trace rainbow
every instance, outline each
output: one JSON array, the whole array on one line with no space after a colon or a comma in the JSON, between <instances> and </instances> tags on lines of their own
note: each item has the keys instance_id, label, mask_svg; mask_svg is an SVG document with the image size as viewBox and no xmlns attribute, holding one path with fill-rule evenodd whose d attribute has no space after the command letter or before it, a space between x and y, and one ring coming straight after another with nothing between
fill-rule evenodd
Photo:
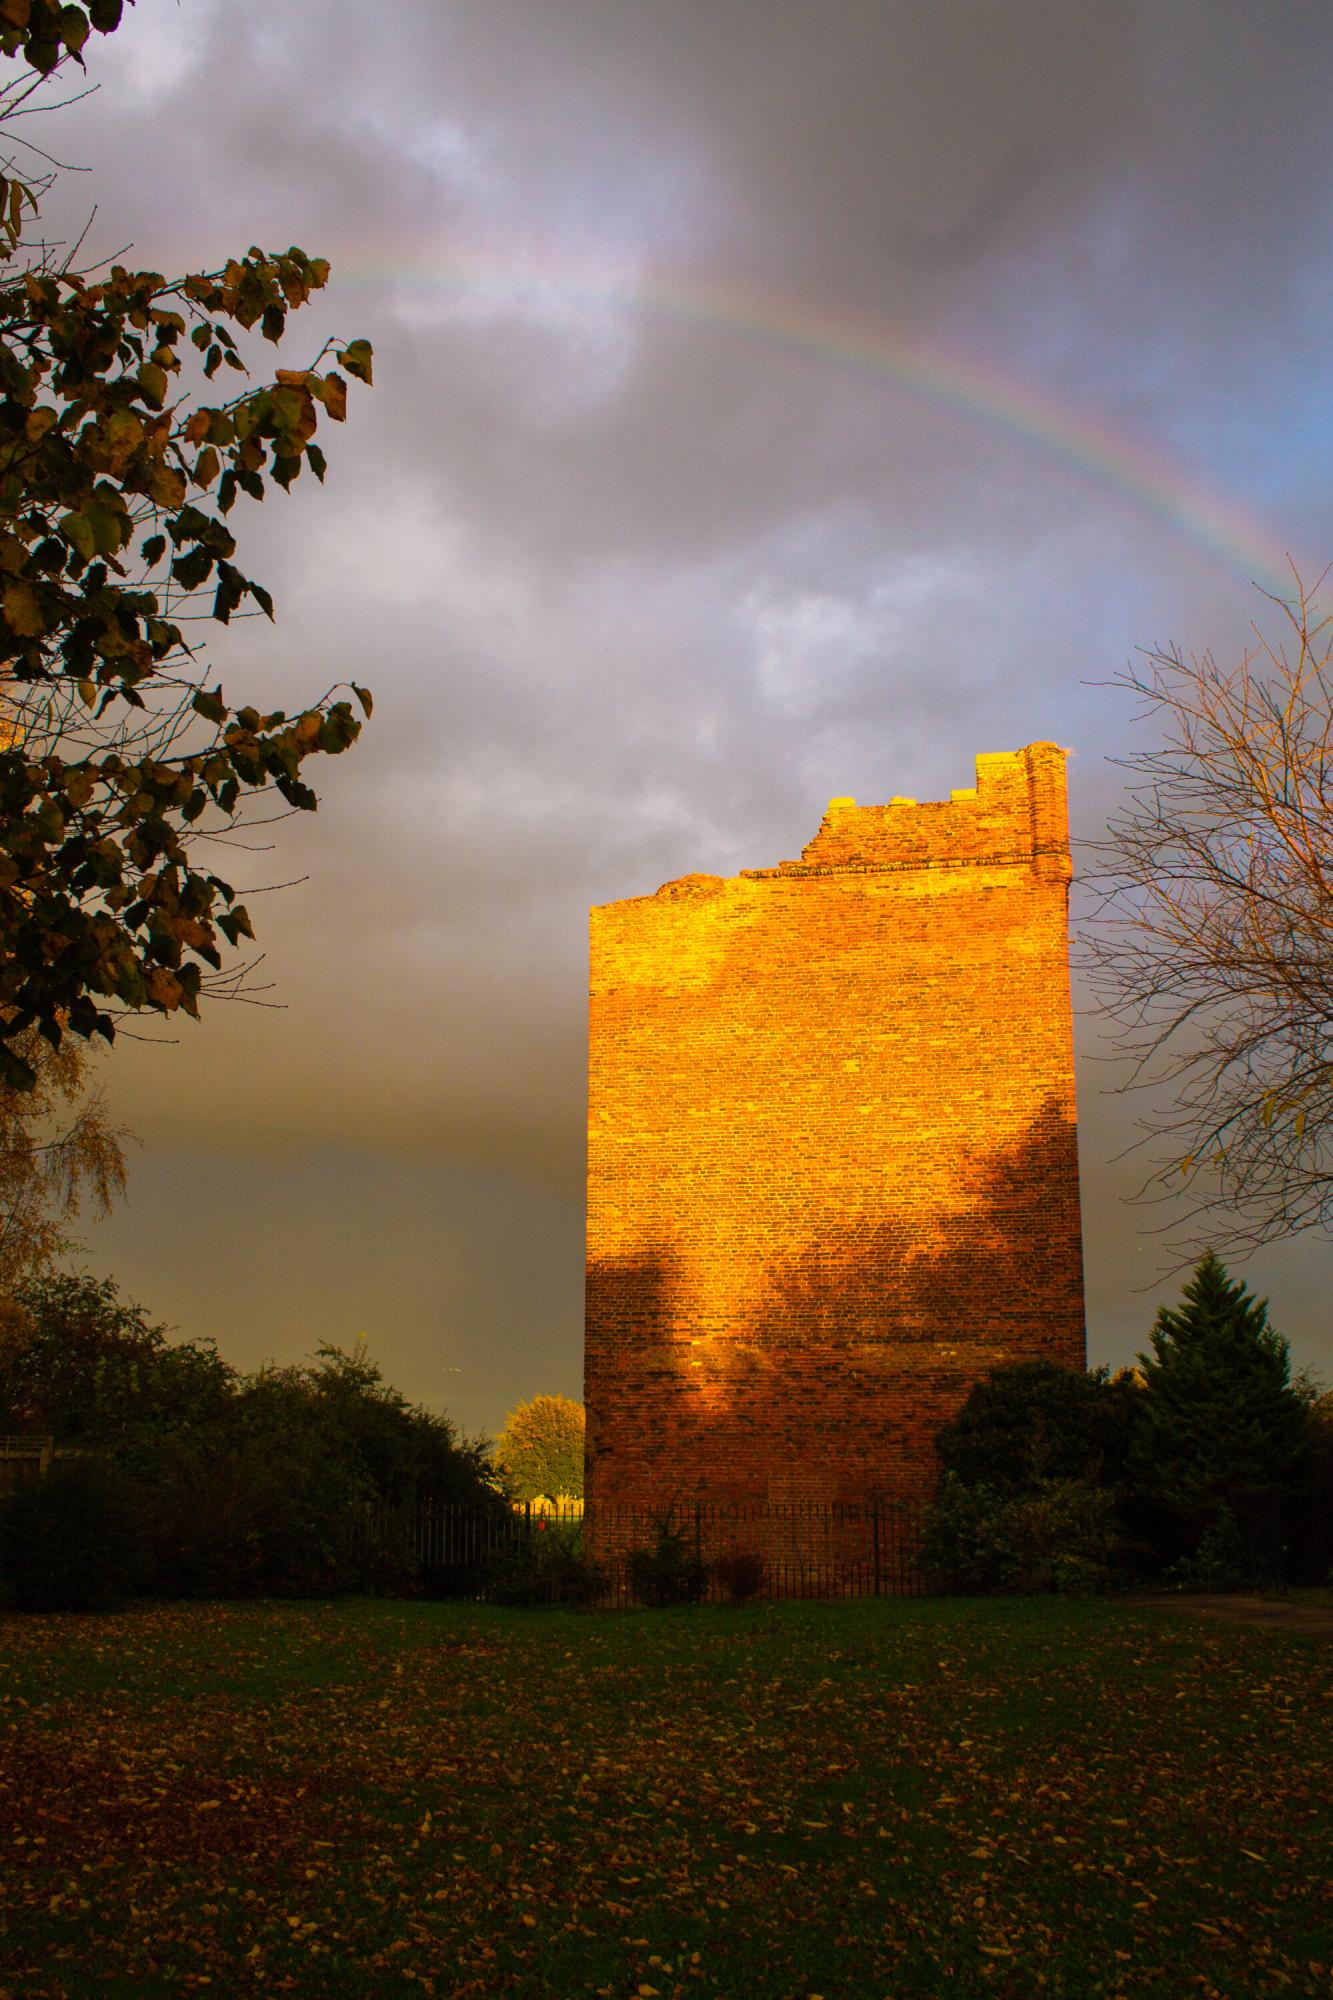
<instances>
[{"instance_id":1,"label":"rainbow","mask_svg":"<svg viewBox=\"0 0 1333 2000\"><path fill-rule=\"evenodd\" d=\"M1293 565L1309 585L1325 566L1294 555L1251 513L1205 484L1149 444L1114 430L1088 410L1071 406L1013 374L902 335L879 320L823 310L804 301L705 279L645 272L543 251L480 248L453 243L405 278L402 266L333 265L333 285L373 285L378 293L408 288L447 295L528 285L571 302L655 314L891 383L910 395L1005 434L1155 519L1247 580L1287 600L1294 591Z\"/></svg>"}]
</instances>

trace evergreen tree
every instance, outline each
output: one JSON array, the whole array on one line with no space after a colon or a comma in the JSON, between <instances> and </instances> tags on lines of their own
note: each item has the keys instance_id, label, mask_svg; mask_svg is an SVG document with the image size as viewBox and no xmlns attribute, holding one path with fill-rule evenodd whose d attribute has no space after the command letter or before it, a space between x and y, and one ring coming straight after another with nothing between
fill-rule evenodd
<instances>
[{"instance_id":1,"label":"evergreen tree","mask_svg":"<svg viewBox=\"0 0 1333 2000\"><path fill-rule=\"evenodd\" d=\"M1176 1309L1161 1307L1151 1333L1152 1354L1138 1357L1146 1388L1130 1459L1148 1531L1163 1556L1193 1556L1204 1534L1229 1513L1256 1559L1274 1538L1299 1491L1309 1466L1310 1422L1307 1407L1291 1385L1289 1345L1269 1324L1267 1302L1255 1300L1210 1251L1201 1260Z\"/></svg>"}]
</instances>

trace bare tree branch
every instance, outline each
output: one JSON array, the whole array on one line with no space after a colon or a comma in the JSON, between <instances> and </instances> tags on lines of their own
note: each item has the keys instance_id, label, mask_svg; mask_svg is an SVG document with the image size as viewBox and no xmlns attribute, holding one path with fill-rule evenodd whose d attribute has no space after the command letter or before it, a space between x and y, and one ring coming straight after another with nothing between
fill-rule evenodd
<instances>
[{"instance_id":1,"label":"bare tree branch","mask_svg":"<svg viewBox=\"0 0 1333 2000\"><path fill-rule=\"evenodd\" d=\"M1177 1244L1183 1259L1210 1245L1240 1250L1333 1222L1333 620L1318 613L1315 593L1293 571L1295 590L1290 601L1267 594L1289 629L1273 644L1255 626L1256 645L1230 670L1172 649L1148 651L1111 681L1137 697L1141 715L1159 725L1160 747L1115 761L1131 775L1127 801L1093 849L1092 911L1082 928L1082 962L1131 1070L1126 1088L1153 1088L1156 1104L1139 1123L1154 1162L1140 1199L1167 1201L1186 1232Z\"/></svg>"}]
</instances>

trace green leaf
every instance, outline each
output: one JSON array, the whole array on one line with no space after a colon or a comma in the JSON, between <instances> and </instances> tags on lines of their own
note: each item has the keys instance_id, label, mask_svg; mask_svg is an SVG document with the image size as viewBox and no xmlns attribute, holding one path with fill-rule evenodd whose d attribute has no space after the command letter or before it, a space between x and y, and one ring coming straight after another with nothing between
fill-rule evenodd
<instances>
[{"instance_id":1,"label":"green leaf","mask_svg":"<svg viewBox=\"0 0 1333 2000\"><path fill-rule=\"evenodd\" d=\"M145 562L150 566L154 566L161 561L166 549L166 538L159 533L145 539L141 546L141 554Z\"/></svg>"},{"instance_id":2,"label":"green leaf","mask_svg":"<svg viewBox=\"0 0 1333 2000\"><path fill-rule=\"evenodd\" d=\"M45 627L40 601L31 585L23 579L16 579L5 585L3 592L3 606L4 622L11 632L19 637L31 638L41 636Z\"/></svg>"},{"instance_id":3,"label":"green leaf","mask_svg":"<svg viewBox=\"0 0 1333 2000\"><path fill-rule=\"evenodd\" d=\"M121 20L123 0L88 0L88 8L93 27L103 34L109 34L119 26Z\"/></svg>"},{"instance_id":4,"label":"green leaf","mask_svg":"<svg viewBox=\"0 0 1333 2000\"><path fill-rule=\"evenodd\" d=\"M165 403L168 381L165 370L154 362L143 362L136 371L136 378L146 399L154 409L161 409Z\"/></svg>"},{"instance_id":5,"label":"green leaf","mask_svg":"<svg viewBox=\"0 0 1333 2000\"><path fill-rule=\"evenodd\" d=\"M120 494L111 488L101 485L85 504L84 512L91 526L96 550L99 555L117 555L131 529Z\"/></svg>"},{"instance_id":6,"label":"green leaf","mask_svg":"<svg viewBox=\"0 0 1333 2000\"><path fill-rule=\"evenodd\" d=\"M275 781L279 791L289 804L301 810L317 810L318 798L315 792L299 780L284 774L278 776Z\"/></svg>"},{"instance_id":7,"label":"green leaf","mask_svg":"<svg viewBox=\"0 0 1333 2000\"><path fill-rule=\"evenodd\" d=\"M217 919L217 927L227 938L234 948L242 935L254 941L254 934L248 914L243 905L237 905L229 912L221 914Z\"/></svg>"},{"instance_id":8,"label":"green leaf","mask_svg":"<svg viewBox=\"0 0 1333 2000\"><path fill-rule=\"evenodd\" d=\"M218 579L212 614L214 619L225 624L229 622L231 614L239 605L245 593L246 581L231 564L223 561L218 564Z\"/></svg>"},{"instance_id":9,"label":"green leaf","mask_svg":"<svg viewBox=\"0 0 1333 2000\"><path fill-rule=\"evenodd\" d=\"M370 386L373 382L373 352L371 343L363 339L356 339L344 349L338 351L337 358L350 374Z\"/></svg>"},{"instance_id":10,"label":"green leaf","mask_svg":"<svg viewBox=\"0 0 1333 2000\"><path fill-rule=\"evenodd\" d=\"M363 708L365 715L369 718L373 712L373 703L370 691L352 682L353 691L357 696Z\"/></svg>"},{"instance_id":11,"label":"green leaf","mask_svg":"<svg viewBox=\"0 0 1333 2000\"><path fill-rule=\"evenodd\" d=\"M90 31L90 22L79 6L67 4L61 7L59 13L59 25L61 37L67 47L76 55L82 49Z\"/></svg>"},{"instance_id":12,"label":"green leaf","mask_svg":"<svg viewBox=\"0 0 1333 2000\"><path fill-rule=\"evenodd\" d=\"M96 544L92 524L83 512L73 511L62 516L57 525L60 533L85 561L91 561L96 552Z\"/></svg>"},{"instance_id":13,"label":"green leaf","mask_svg":"<svg viewBox=\"0 0 1333 2000\"><path fill-rule=\"evenodd\" d=\"M319 483L323 483L327 467L325 456L318 445L312 442L306 446L306 457Z\"/></svg>"},{"instance_id":14,"label":"green leaf","mask_svg":"<svg viewBox=\"0 0 1333 2000\"><path fill-rule=\"evenodd\" d=\"M187 591L195 589L207 579L213 569L214 559L208 550L196 546L172 562L171 569L173 575Z\"/></svg>"},{"instance_id":15,"label":"green leaf","mask_svg":"<svg viewBox=\"0 0 1333 2000\"><path fill-rule=\"evenodd\" d=\"M224 723L228 714L228 710L222 698L221 686L212 691L199 691L193 696L191 705L195 712L218 725Z\"/></svg>"}]
</instances>

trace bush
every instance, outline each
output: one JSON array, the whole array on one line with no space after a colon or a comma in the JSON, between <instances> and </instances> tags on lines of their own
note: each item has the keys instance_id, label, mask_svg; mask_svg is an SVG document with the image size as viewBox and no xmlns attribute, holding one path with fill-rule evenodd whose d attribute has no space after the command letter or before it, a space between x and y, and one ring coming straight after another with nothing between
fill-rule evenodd
<instances>
[{"instance_id":1,"label":"bush","mask_svg":"<svg viewBox=\"0 0 1333 2000\"><path fill-rule=\"evenodd\" d=\"M941 1588L958 1593L1076 1594L1100 1589L1108 1580L1118 1550L1114 1496L1084 1480L1051 1480L1026 1492L1008 1495L986 1485L965 1486L955 1473L946 1473L927 1516L922 1555L924 1569Z\"/></svg>"},{"instance_id":2,"label":"bush","mask_svg":"<svg viewBox=\"0 0 1333 2000\"><path fill-rule=\"evenodd\" d=\"M711 1564L711 1577L729 1601L736 1604L748 1602L758 1596L763 1589L765 1574L763 1559L756 1551L730 1553L717 1558Z\"/></svg>"},{"instance_id":3,"label":"bush","mask_svg":"<svg viewBox=\"0 0 1333 2000\"><path fill-rule=\"evenodd\" d=\"M1187 1589L1219 1591L1235 1591L1257 1582L1251 1553L1229 1507L1223 1503L1212 1523L1203 1531L1194 1554L1181 1560L1166 1572L1165 1580Z\"/></svg>"},{"instance_id":4,"label":"bush","mask_svg":"<svg viewBox=\"0 0 1333 2000\"><path fill-rule=\"evenodd\" d=\"M525 1526L517 1543L493 1560L488 1576L488 1594L493 1602L510 1606L560 1605L586 1607L605 1593L610 1582L606 1571L583 1553L581 1546L581 1521L566 1525L538 1520Z\"/></svg>"},{"instance_id":5,"label":"bush","mask_svg":"<svg viewBox=\"0 0 1333 2000\"><path fill-rule=\"evenodd\" d=\"M669 1516L658 1523L655 1547L630 1552L627 1565L631 1592L641 1603L658 1608L685 1603L698 1603L702 1598L707 1580L707 1566L693 1553L686 1530L674 1526Z\"/></svg>"},{"instance_id":6,"label":"bush","mask_svg":"<svg viewBox=\"0 0 1333 2000\"><path fill-rule=\"evenodd\" d=\"M1141 1408L1142 1396L1131 1376L1110 1377L1106 1368L1084 1372L1041 1360L998 1368L975 1384L960 1410L937 1436L936 1451L942 1470L956 1475L965 1486L985 1486L998 1493L1013 1494L1035 1491L1053 1482L1118 1483L1123 1477Z\"/></svg>"},{"instance_id":7,"label":"bush","mask_svg":"<svg viewBox=\"0 0 1333 2000\"><path fill-rule=\"evenodd\" d=\"M235 1378L208 1341L168 1344L166 1327L150 1325L142 1308L121 1300L114 1280L58 1274L26 1281L15 1290L14 1310L0 1336L0 1428L45 1430L61 1441L121 1452L170 1433L199 1434L225 1409Z\"/></svg>"},{"instance_id":8,"label":"bush","mask_svg":"<svg viewBox=\"0 0 1333 2000\"><path fill-rule=\"evenodd\" d=\"M38 1612L102 1610L135 1593L143 1581L142 1499L138 1487L118 1468L95 1457L58 1463L45 1477L11 1497L0 1512L0 1574L17 1609Z\"/></svg>"}]
</instances>

